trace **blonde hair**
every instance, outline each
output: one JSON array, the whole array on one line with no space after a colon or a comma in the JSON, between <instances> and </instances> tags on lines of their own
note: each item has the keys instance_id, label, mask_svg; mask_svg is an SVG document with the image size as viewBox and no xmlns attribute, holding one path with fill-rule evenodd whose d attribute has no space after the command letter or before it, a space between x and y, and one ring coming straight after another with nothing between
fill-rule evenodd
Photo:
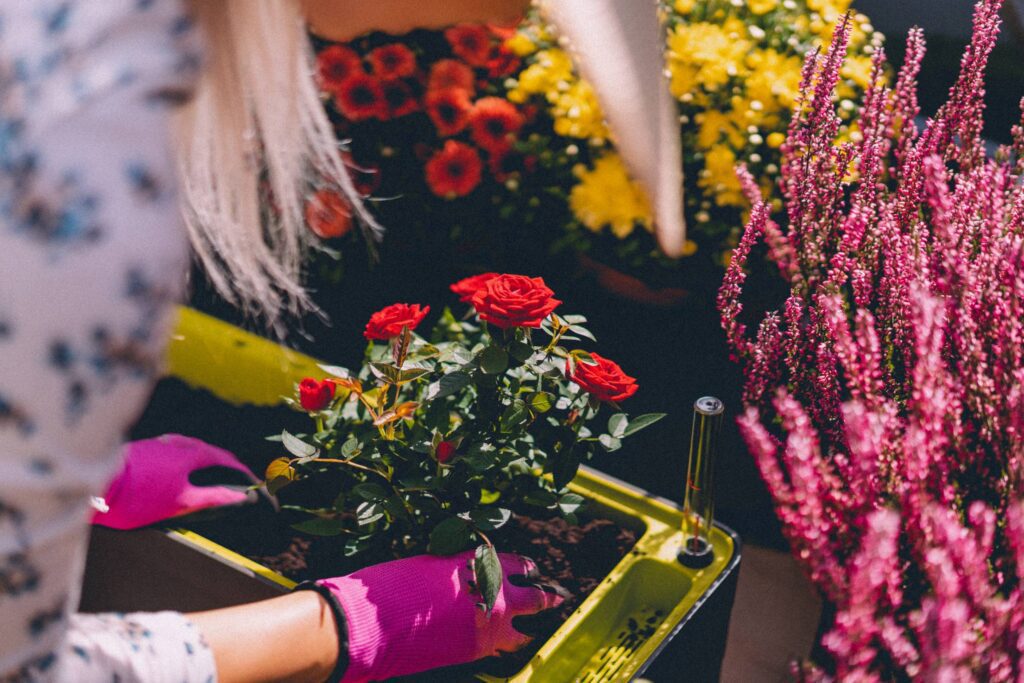
<instances>
[{"instance_id":1,"label":"blonde hair","mask_svg":"<svg viewBox=\"0 0 1024 683\"><path fill-rule=\"evenodd\" d=\"M195 254L219 293L248 313L258 314L277 327L283 316L313 309L302 280L304 256L313 239L305 225L304 200L314 173L317 181L332 184L347 199L358 221L373 239L383 231L365 207L348 174L335 133L326 114L316 85L313 52L297 0L193 0L194 13L205 34L208 60L194 99L181 111L177 130L184 218ZM266 211L263 202L270 192L275 210Z\"/></svg>"}]
</instances>

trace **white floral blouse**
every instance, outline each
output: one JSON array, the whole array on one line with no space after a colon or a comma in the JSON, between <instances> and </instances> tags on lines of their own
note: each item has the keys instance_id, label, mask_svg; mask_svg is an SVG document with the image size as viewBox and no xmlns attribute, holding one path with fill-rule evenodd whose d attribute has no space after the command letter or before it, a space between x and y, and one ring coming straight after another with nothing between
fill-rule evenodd
<instances>
[{"instance_id":1,"label":"white floral blouse","mask_svg":"<svg viewBox=\"0 0 1024 683\"><path fill-rule=\"evenodd\" d=\"M167 322L182 282L188 244L179 223L169 143L169 115L174 104L189 96L200 63L195 31L179 0L0 0L0 680L113 681L206 681L215 679L214 658L195 627L181 614L75 615L88 535L89 497L101 491L118 462L119 443L146 401L168 331Z\"/></svg>"}]
</instances>

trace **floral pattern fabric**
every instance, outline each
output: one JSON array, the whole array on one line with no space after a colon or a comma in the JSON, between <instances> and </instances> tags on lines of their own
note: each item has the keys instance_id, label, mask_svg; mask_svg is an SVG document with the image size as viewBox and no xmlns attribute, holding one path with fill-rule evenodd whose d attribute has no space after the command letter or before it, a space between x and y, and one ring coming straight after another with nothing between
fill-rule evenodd
<instances>
[{"instance_id":1,"label":"floral pattern fabric","mask_svg":"<svg viewBox=\"0 0 1024 683\"><path fill-rule=\"evenodd\" d=\"M181 614L74 616L87 543L90 495L100 494L119 461L119 443L147 399L169 329L169 316L180 293L188 246L179 222L169 141L169 118L173 105L188 96L198 69L200 55L191 23L177 0L0 0L0 472L0 676L5 680L120 681L205 681L214 678L213 658L194 627Z\"/></svg>"}]
</instances>

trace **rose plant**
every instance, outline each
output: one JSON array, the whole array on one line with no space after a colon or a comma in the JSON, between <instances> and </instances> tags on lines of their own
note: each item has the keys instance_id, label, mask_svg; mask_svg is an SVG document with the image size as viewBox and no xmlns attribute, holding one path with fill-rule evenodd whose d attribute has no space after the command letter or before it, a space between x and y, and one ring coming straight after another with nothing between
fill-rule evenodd
<instances>
[{"instance_id":1,"label":"rose plant","mask_svg":"<svg viewBox=\"0 0 1024 683\"><path fill-rule=\"evenodd\" d=\"M541 278L491 273L461 280L450 289L474 310L460 319L446 308L428 338L416 334L430 307L398 303L375 313L367 324L365 365L356 374L339 367L324 366L325 379L304 378L292 405L312 416L316 428L305 434L282 433L277 437L290 454L272 462L265 475L272 492L298 481L331 477L333 501L322 507L305 507L312 517L295 527L310 534L348 536L344 551L352 556L373 549L405 555L423 552L448 555L476 546L474 568L483 603L489 610L501 581L501 569L490 533L507 523L514 513L560 514L572 520L585 501L567 488L579 468L598 449L618 451L624 439L664 417L659 413L630 418L617 404L636 393L637 385L616 363L571 345L592 338L583 316L555 314L560 303Z\"/></svg>"}]
</instances>

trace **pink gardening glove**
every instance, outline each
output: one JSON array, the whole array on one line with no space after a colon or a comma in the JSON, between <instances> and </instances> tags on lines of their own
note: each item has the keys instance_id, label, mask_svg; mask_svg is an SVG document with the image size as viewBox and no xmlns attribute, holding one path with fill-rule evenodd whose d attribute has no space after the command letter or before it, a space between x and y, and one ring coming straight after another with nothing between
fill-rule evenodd
<instances>
[{"instance_id":1,"label":"pink gardening glove","mask_svg":"<svg viewBox=\"0 0 1024 683\"><path fill-rule=\"evenodd\" d=\"M255 484L259 481L232 453L199 440L177 434L168 434L155 438L125 444L123 466L110 484L102 500L94 500L93 524L124 530L137 528L207 508L239 504L253 499L253 494L221 486L198 486L189 482L191 473L210 467L226 467L240 472Z\"/></svg>"},{"instance_id":2,"label":"pink gardening glove","mask_svg":"<svg viewBox=\"0 0 1024 683\"><path fill-rule=\"evenodd\" d=\"M334 597L343 614L345 625L339 625L343 661L346 649L348 661L341 679L342 683L360 683L413 674L431 669L470 662L499 653L517 650L532 639L513 628L512 617L532 614L561 604L563 598L534 587L519 587L508 582L509 575L534 575L537 569L530 560L515 555L499 554L504 579L493 610L489 616L477 605L482 597L468 585L474 576L469 564L474 556L472 551L449 557L419 556L375 565L346 576L318 581L314 587L326 597Z\"/></svg>"}]
</instances>

